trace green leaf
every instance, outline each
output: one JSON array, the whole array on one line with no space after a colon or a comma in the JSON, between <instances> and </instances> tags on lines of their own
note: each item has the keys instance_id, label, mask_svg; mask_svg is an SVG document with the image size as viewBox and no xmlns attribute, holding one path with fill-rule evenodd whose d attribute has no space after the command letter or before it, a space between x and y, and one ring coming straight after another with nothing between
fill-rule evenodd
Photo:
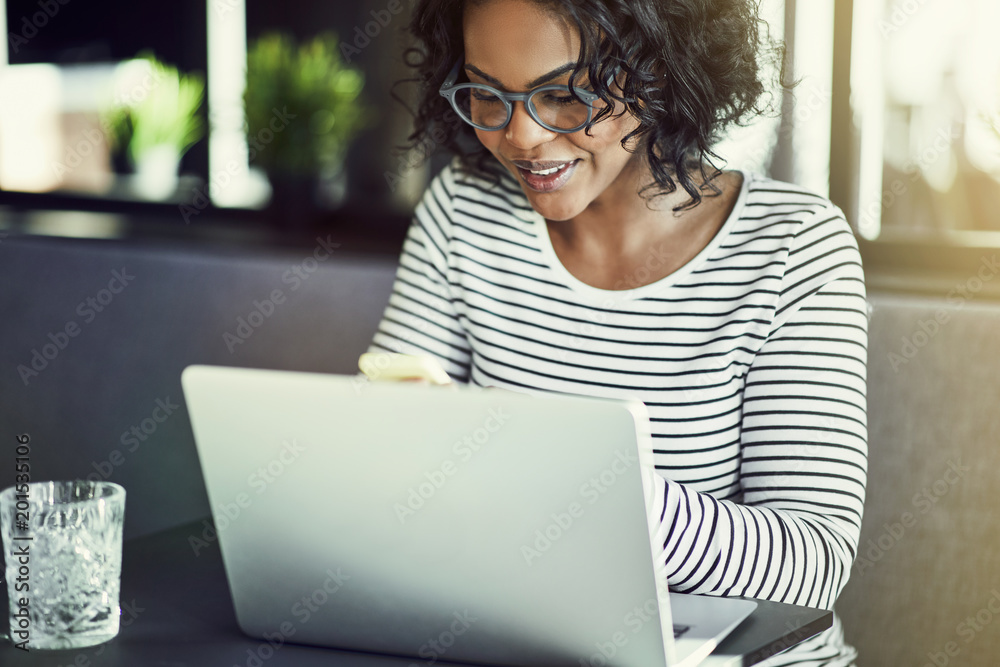
<instances>
[{"instance_id":1,"label":"green leaf","mask_svg":"<svg viewBox=\"0 0 1000 667\"><path fill-rule=\"evenodd\" d=\"M299 46L286 34L272 33L264 35L252 44L247 56L247 88L244 96L248 141L257 143L255 163L270 171L316 173L342 160L350 141L365 124L363 119L371 115L360 99L364 81L360 71L342 63L336 35L326 33ZM275 110L285 110L297 116L284 125L276 121ZM262 139L269 136L270 140L265 144Z\"/></svg>"},{"instance_id":2,"label":"green leaf","mask_svg":"<svg viewBox=\"0 0 1000 667\"><path fill-rule=\"evenodd\" d=\"M117 148L127 147L127 152L133 163L137 163L151 150L159 146L171 146L180 157L204 136L204 123L200 111L204 98L204 78L197 74L183 75L175 68L160 62L150 52L142 52L138 57L147 61L150 71L152 84L137 101L108 110L105 115L112 132L112 141Z\"/></svg>"}]
</instances>

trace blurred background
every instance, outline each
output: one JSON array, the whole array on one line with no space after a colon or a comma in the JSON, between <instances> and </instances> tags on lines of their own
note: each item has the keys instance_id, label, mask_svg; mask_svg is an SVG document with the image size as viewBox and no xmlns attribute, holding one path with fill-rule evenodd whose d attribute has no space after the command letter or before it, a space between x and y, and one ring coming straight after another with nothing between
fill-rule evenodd
<instances>
[{"instance_id":1,"label":"blurred background","mask_svg":"<svg viewBox=\"0 0 1000 667\"><path fill-rule=\"evenodd\" d=\"M235 225L236 236L275 238L318 227L360 234L398 233L427 180L444 159L424 163L425 150L397 152L409 130L409 113L389 96L392 83L408 74L400 61L411 2L374 0L353 4L295 0L278 4L251 0L186 1L168 5L127 3L120 0L0 0L0 25L9 38L0 53L0 207L9 226L12 212L34 212L18 228L33 234L204 234L218 224ZM882 242L870 251L878 263L886 247L997 245L1000 162L1000 45L995 37L1000 5L992 0L870 0L855 3L830 0L765 0L762 6L773 36L786 42L796 89L775 99L778 115L732 133L718 149L727 164L796 182L835 199L864 240ZM47 217L50 210L72 210L95 215Z\"/></svg>"},{"instance_id":2,"label":"blurred background","mask_svg":"<svg viewBox=\"0 0 1000 667\"><path fill-rule=\"evenodd\" d=\"M351 5L303 0L279 4L238 0L187 1L166 5L104 0L81 2L0 0L0 23L9 39L0 53L0 205L19 210L72 209L143 216L162 227L238 219L249 230L267 223L287 230L345 225L345 218L372 217L391 227L400 225L437 164L421 164L422 155L396 152L409 130L408 113L389 96L392 83L407 74L400 57L407 40L403 31L412 2L371 0ZM997 202L1000 166L1000 46L994 36L1000 21L1000 5L992 0L835 2L831 0L764 0L773 38L786 40L797 87L776 104L781 114L735 133L718 151L731 166L763 172L833 196L865 239L909 243L918 239L952 244L989 243L1000 226ZM96 233L119 233L133 221L106 216L68 218L53 231L38 216L28 230L73 234Z\"/></svg>"},{"instance_id":3,"label":"blurred background","mask_svg":"<svg viewBox=\"0 0 1000 667\"><path fill-rule=\"evenodd\" d=\"M109 0L63 1L7 0L0 2L0 26L8 37L0 56L0 205L10 212L36 211L21 227L22 231L73 235L182 234L186 237L211 236L212 226L229 223L234 240L278 237L278 241L303 230L336 228L358 206L372 228L384 223L397 228L427 177L415 160L394 150L408 135L407 112L390 98L391 83L405 75L400 58L409 3L378 1L346 4L296 0L287 4L231 0L146 4ZM54 218L41 214L51 210L87 212L93 214Z\"/></svg>"}]
</instances>

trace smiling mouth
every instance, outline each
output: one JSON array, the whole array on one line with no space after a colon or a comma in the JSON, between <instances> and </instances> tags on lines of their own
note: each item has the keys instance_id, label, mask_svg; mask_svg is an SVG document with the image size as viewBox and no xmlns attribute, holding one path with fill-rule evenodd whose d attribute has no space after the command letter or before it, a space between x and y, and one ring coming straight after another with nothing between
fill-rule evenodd
<instances>
[{"instance_id":1,"label":"smiling mouth","mask_svg":"<svg viewBox=\"0 0 1000 667\"><path fill-rule=\"evenodd\" d=\"M529 188L538 192L550 192L560 188L568 181L580 160L563 161L535 162L516 160L514 163L522 180Z\"/></svg>"}]
</instances>

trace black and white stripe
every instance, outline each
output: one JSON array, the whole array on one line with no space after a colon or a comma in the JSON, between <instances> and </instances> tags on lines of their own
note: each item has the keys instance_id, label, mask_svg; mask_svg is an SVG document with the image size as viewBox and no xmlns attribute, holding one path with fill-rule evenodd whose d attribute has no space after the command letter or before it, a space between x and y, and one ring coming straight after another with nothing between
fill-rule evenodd
<instances>
[{"instance_id":1,"label":"black and white stripe","mask_svg":"<svg viewBox=\"0 0 1000 667\"><path fill-rule=\"evenodd\" d=\"M649 411L656 467L663 479L655 494L665 567L672 590L721 595L742 595L830 609L847 580L856 551L865 494L867 449L866 406L867 319L864 280L856 242L841 212L825 199L791 185L748 175L733 213L708 247L688 264L662 280L633 289L601 290L577 281L555 257L544 220L530 206L511 176L494 186L451 165L433 181L417 211L402 252L394 290L371 349L433 354L458 381L522 390L559 392L643 400ZM849 665L854 651L843 645L839 621L832 629L765 664ZM643 267L638 267L629 284L643 284ZM657 249L651 248L647 267L656 268Z\"/></svg>"}]
</instances>

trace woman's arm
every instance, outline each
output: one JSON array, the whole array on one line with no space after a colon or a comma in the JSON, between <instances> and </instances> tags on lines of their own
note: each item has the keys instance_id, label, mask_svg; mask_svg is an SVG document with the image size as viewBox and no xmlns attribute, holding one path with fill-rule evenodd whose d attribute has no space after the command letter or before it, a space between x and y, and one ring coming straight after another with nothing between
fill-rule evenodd
<instances>
[{"instance_id":1,"label":"woman's arm","mask_svg":"<svg viewBox=\"0 0 1000 667\"><path fill-rule=\"evenodd\" d=\"M741 438L743 503L718 500L664 479L657 489L654 508L660 508L661 520L656 535L672 590L719 595L740 595L830 609L847 580L857 550L865 493L867 462L866 393L867 306L862 278L850 276L834 279L779 310L780 326L774 327L747 374L742 407Z\"/></svg>"},{"instance_id":2,"label":"woman's arm","mask_svg":"<svg viewBox=\"0 0 1000 667\"><path fill-rule=\"evenodd\" d=\"M404 243L391 296L368 352L390 352L431 355L437 359L454 381L468 382L470 359L470 348L456 313L448 280L447 249L450 239L450 231L442 227L451 217L454 182L451 169L447 168L431 183L417 208Z\"/></svg>"}]
</instances>

